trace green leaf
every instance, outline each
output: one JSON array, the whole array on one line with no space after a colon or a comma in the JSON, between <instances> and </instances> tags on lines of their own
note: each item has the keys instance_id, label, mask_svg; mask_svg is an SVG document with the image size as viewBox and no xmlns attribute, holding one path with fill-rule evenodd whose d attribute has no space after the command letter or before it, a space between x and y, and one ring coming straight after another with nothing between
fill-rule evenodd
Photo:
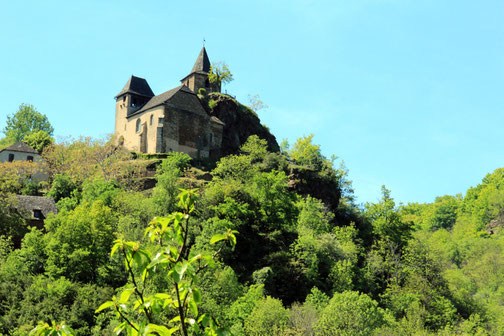
<instances>
[{"instance_id":1,"label":"green leaf","mask_svg":"<svg viewBox=\"0 0 504 336\"><path fill-rule=\"evenodd\" d=\"M116 251L121 245L120 243L116 243L112 248L111 253L111 257L113 256Z\"/></svg>"},{"instance_id":2,"label":"green leaf","mask_svg":"<svg viewBox=\"0 0 504 336\"><path fill-rule=\"evenodd\" d=\"M198 322L202 324L203 326L208 327L210 323L210 318L208 314L204 314L199 317Z\"/></svg>"},{"instance_id":3,"label":"green leaf","mask_svg":"<svg viewBox=\"0 0 504 336\"><path fill-rule=\"evenodd\" d=\"M149 323L145 329L145 334L143 335L157 334L155 335L165 336L169 336L173 334L174 333L164 326Z\"/></svg>"},{"instance_id":4,"label":"green leaf","mask_svg":"<svg viewBox=\"0 0 504 336\"><path fill-rule=\"evenodd\" d=\"M101 311L110 307L114 306L116 304L112 301L108 301L104 303L96 310L95 309L95 313L97 313Z\"/></svg>"},{"instance_id":5,"label":"green leaf","mask_svg":"<svg viewBox=\"0 0 504 336\"><path fill-rule=\"evenodd\" d=\"M197 255L193 257L189 260L189 264L191 264L195 261L200 260L202 259L202 255L200 254Z\"/></svg>"},{"instance_id":6,"label":"green leaf","mask_svg":"<svg viewBox=\"0 0 504 336\"><path fill-rule=\"evenodd\" d=\"M120 294L119 299L119 303L126 303L129 299L130 296L134 293L135 289L136 288L129 288L131 289L126 289Z\"/></svg>"},{"instance_id":7,"label":"green leaf","mask_svg":"<svg viewBox=\"0 0 504 336\"><path fill-rule=\"evenodd\" d=\"M132 312L133 311L135 311L138 307L142 305L142 301L139 299L136 301L135 302L133 308Z\"/></svg>"},{"instance_id":8,"label":"green leaf","mask_svg":"<svg viewBox=\"0 0 504 336\"><path fill-rule=\"evenodd\" d=\"M146 260L145 259L141 253L138 252L133 254L133 258L138 268L139 266L140 271L142 271L146 268L147 264Z\"/></svg>"},{"instance_id":9,"label":"green leaf","mask_svg":"<svg viewBox=\"0 0 504 336\"><path fill-rule=\"evenodd\" d=\"M215 243L220 241L223 240L227 239L227 235L223 234L217 234L213 236L210 241L210 244L215 244Z\"/></svg>"},{"instance_id":10,"label":"green leaf","mask_svg":"<svg viewBox=\"0 0 504 336\"><path fill-rule=\"evenodd\" d=\"M229 239L231 246L235 246L237 242L236 238L234 234L230 233L229 235L228 233Z\"/></svg>"},{"instance_id":11,"label":"green leaf","mask_svg":"<svg viewBox=\"0 0 504 336\"><path fill-rule=\"evenodd\" d=\"M198 310L196 302L193 300L189 300L188 303L190 309L194 316L197 317L198 313Z\"/></svg>"},{"instance_id":12,"label":"green leaf","mask_svg":"<svg viewBox=\"0 0 504 336\"><path fill-rule=\"evenodd\" d=\"M61 329L66 335L70 336L74 334L73 330L68 327L67 325L63 324L62 326L61 324Z\"/></svg>"},{"instance_id":13,"label":"green leaf","mask_svg":"<svg viewBox=\"0 0 504 336\"><path fill-rule=\"evenodd\" d=\"M173 259L177 259L178 255L178 251L176 247L175 246L171 246L170 249L170 255Z\"/></svg>"},{"instance_id":14,"label":"green leaf","mask_svg":"<svg viewBox=\"0 0 504 336\"><path fill-rule=\"evenodd\" d=\"M179 282L180 284L181 278L181 277L179 273L177 273L174 269L169 272L169 276L171 276L174 282L178 284Z\"/></svg>"},{"instance_id":15,"label":"green leaf","mask_svg":"<svg viewBox=\"0 0 504 336\"><path fill-rule=\"evenodd\" d=\"M180 278L182 278L188 267L188 263L184 261L185 262L180 262L175 265L175 271L180 274Z\"/></svg>"},{"instance_id":16,"label":"green leaf","mask_svg":"<svg viewBox=\"0 0 504 336\"><path fill-rule=\"evenodd\" d=\"M173 323L176 322L181 321L180 315L177 315L177 316L170 320L169 323Z\"/></svg>"},{"instance_id":17,"label":"green leaf","mask_svg":"<svg viewBox=\"0 0 504 336\"><path fill-rule=\"evenodd\" d=\"M196 303L199 304L201 303L201 293L199 289L195 288L194 288L192 292L193 298Z\"/></svg>"},{"instance_id":18,"label":"green leaf","mask_svg":"<svg viewBox=\"0 0 504 336\"><path fill-rule=\"evenodd\" d=\"M127 325L126 321L121 323L114 329L114 332L117 334L115 335L120 335L124 329Z\"/></svg>"},{"instance_id":19,"label":"green leaf","mask_svg":"<svg viewBox=\"0 0 504 336\"><path fill-rule=\"evenodd\" d=\"M153 296L156 298L164 300L169 299L171 300L172 299L171 295L164 293L157 293Z\"/></svg>"}]
</instances>

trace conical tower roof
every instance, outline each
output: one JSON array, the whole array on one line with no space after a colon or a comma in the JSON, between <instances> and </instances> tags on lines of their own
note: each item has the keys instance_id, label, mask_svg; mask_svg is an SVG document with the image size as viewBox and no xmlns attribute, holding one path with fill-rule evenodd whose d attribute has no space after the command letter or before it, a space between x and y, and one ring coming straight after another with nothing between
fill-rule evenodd
<instances>
[{"instance_id":1,"label":"conical tower roof","mask_svg":"<svg viewBox=\"0 0 504 336\"><path fill-rule=\"evenodd\" d=\"M210 63L205 47L203 46L193 67L191 73L198 72L203 72L208 73L210 70Z\"/></svg>"}]
</instances>

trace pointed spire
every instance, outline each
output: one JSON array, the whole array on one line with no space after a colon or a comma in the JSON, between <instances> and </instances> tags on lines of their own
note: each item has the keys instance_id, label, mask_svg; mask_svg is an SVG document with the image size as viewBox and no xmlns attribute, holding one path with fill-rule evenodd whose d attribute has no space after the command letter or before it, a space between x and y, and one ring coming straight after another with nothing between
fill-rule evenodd
<instances>
[{"instance_id":1,"label":"pointed spire","mask_svg":"<svg viewBox=\"0 0 504 336\"><path fill-rule=\"evenodd\" d=\"M210 62L206 51L205 46L203 46L195 63L192 69L191 73L198 72L209 72L210 70Z\"/></svg>"}]
</instances>

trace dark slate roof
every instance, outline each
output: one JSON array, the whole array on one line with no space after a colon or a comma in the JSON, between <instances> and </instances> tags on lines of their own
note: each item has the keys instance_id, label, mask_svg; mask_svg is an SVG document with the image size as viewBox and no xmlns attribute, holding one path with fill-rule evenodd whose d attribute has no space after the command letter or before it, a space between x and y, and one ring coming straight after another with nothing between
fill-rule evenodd
<instances>
[{"instance_id":1,"label":"dark slate roof","mask_svg":"<svg viewBox=\"0 0 504 336\"><path fill-rule=\"evenodd\" d=\"M129 116L131 116L140 113L149 109L160 105L171 98L182 86L180 86L173 89L167 91L159 95L153 97L143 106L137 111L134 113Z\"/></svg>"},{"instance_id":2,"label":"dark slate roof","mask_svg":"<svg viewBox=\"0 0 504 336\"><path fill-rule=\"evenodd\" d=\"M25 218L29 219L33 217L33 210L40 210L45 218L50 213L57 214L57 208L55 203L53 199L49 197L38 196L34 196L16 195L18 202L15 207L22 213Z\"/></svg>"},{"instance_id":3,"label":"dark slate roof","mask_svg":"<svg viewBox=\"0 0 504 336\"><path fill-rule=\"evenodd\" d=\"M130 93L147 97L152 97L155 95L154 94L146 80L143 78L137 77L132 75L122 90L115 98L117 98L122 95L128 93Z\"/></svg>"},{"instance_id":4,"label":"dark slate roof","mask_svg":"<svg viewBox=\"0 0 504 336\"><path fill-rule=\"evenodd\" d=\"M39 154L37 151L25 143L21 141L20 141L16 143L0 151L0 152L5 151L12 151L28 153Z\"/></svg>"},{"instance_id":5,"label":"dark slate roof","mask_svg":"<svg viewBox=\"0 0 504 336\"><path fill-rule=\"evenodd\" d=\"M188 87L184 85L179 86L161 94L151 98L148 102L137 111L126 117L128 118L160 105L170 102L175 95L180 92L184 94L177 96L177 101L172 104L181 109L198 113L197 110L201 108L202 110L201 104L195 93L191 91ZM194 106L196 99L198 106Z\"/></svg>"},{"instance_id":6,"label":"dark slate roof","mask_svg":"<svg viewBox=\"0 0 504 336\"><path fill-rule=\"evenodd\" d=\"M210 70L210 63L205 47L203 46L193 67L191 73L198 72L203 72L208 73Z\"/></svg>"}]
</instances>

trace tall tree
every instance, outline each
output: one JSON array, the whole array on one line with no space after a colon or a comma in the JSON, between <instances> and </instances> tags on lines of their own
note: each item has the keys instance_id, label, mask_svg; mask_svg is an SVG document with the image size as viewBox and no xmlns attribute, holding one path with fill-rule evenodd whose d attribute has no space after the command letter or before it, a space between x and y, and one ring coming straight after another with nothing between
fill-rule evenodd
<instances>
[{"instance_id":1,"label":"tall tree","mask_svg":"<svg viewBox=\"0 0 504 336\"><path fill-rule=\"evenodd\" d=\"M33 105L25 104L21 104L17 112L10 116L7 116L6 126L3 131L7 137L19 142L26 136L34 132L42 131L46 131L48 135L52 136L54 129L45 115L38 112Z\"/></svg>"},{"instance_id":2,"label":"tall tree","mask_svg":"<svg viewBox=\"0 0 504 336\"><path fill-rule=\"evenodd\" d=\"M228 65L223 62L219 62L215 63L215 62L211 65L210 70L208 77L210 82L215 84L218 83L227 84L233 80L233 75L229 69Z\"/></svg>"},{"instance_id":3,"label":"tall tree","mask_svg":"<svg viewBox=\"0 0 504 336\"><path fill-rule=\"evenodd\" d=\"M46 132L48 131L41 130L39 131L34 131L27 135L23 138L23 141L34 149L39 152L41 152L48 146L53 144L54 143L54 139Z\"/></svg>"}]
</instances>

